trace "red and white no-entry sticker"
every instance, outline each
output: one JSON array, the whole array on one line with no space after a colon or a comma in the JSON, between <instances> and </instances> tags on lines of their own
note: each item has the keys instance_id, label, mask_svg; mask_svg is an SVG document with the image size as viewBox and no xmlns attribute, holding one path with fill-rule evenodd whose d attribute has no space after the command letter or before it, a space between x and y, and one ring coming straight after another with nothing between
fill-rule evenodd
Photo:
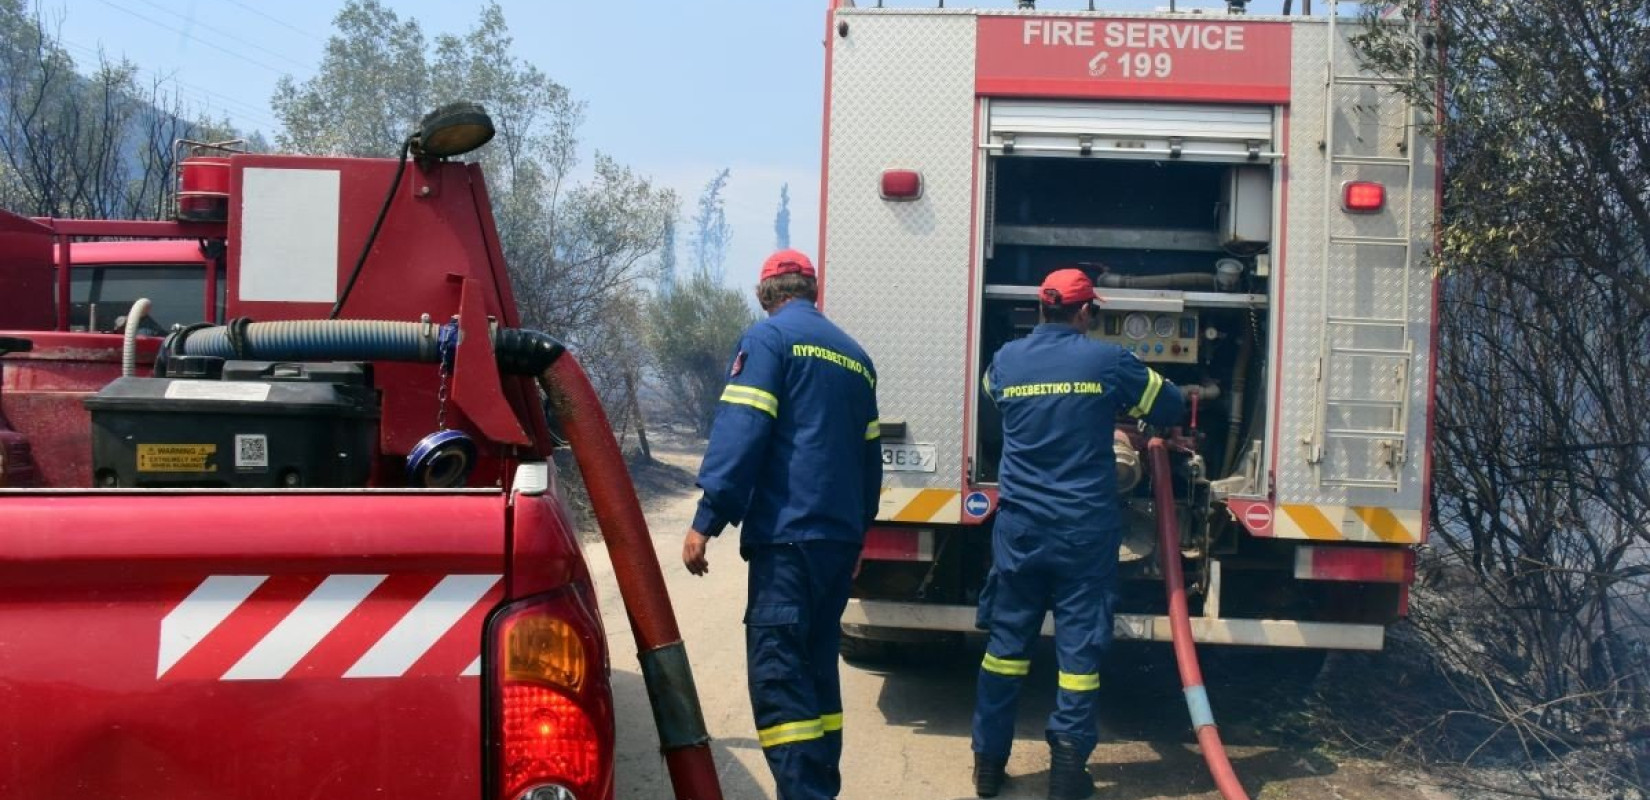
<instances>
[{"instance_id":1,"label":"red and white no-entry sticker","mask_svg":"<svg viewBox=\"0 0 1650 800\"><path fill-rule=\"evenodd\" d=\"M1234 502L1233 509L1237 517L1252 534L1259 535L1268 535L1272 534L1273 510L1267 502L1252 502L1240 503Z\"/></svg>"}]
</instances>

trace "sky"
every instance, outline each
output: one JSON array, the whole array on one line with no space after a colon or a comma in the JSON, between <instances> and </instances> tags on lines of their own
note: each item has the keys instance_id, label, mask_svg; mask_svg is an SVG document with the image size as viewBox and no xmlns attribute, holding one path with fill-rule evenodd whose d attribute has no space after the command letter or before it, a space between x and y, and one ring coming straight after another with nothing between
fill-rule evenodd
<instances>
[{"instance_id":1,"label":"sky","mask_svg":"<svg viewBox=\"0 0 1650 800\"><path fill-rule=\"evenodd\" d=\"M732 169L726 196L733 241L726 273L732 285L753 285L762 259L775 248L773 224L781 185L790 184L792 245L812 254L817 250L820 150L826 0L499 0L514 41L513 54L539 67L588 105L580 136L586 165L596 149L676 190L682 200L683 230L704 185L723 167ZM35 0L51 20L59 21L63 43L83 66L95 62L98 51L136 63L144 79L166 78L195 110L226 117L243 130L260 130L272 139L279 127L268 101L283 74L301 81L314 74L341 0ZM383 0L400 17L418 19L427 39L444 32L463 33L479 18L481 0ZM1143 12L1168 5L1169 0L1098 0L1096 8ZM1014 0L951 0L950 7L1012 8ZM1043 0L1044 10L1086 9L1088 0ZM1250 13L1277 13L1282 0L1255 0ZM933 7L934 1L886 0L889 6ZM1223 6L1219 0L1180 0L1180 6Z\"/></svg>"}]
</instances>

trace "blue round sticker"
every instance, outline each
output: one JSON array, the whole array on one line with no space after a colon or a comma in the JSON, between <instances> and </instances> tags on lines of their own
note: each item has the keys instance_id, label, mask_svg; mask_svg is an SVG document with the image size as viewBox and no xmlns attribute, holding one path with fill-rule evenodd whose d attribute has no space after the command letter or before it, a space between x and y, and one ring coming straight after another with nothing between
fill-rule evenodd
<instances>
[{"instance_id":1,"label":"blue round sticker","mask_svg":"<svg viewBox=\"0 0 1650 800\"><path fill-rule=\"evenodd\" d=\"M971 493L965 498L964 509L971 517L984 517L991 511L991 505L989 497L983 492L977 491Z\"/></svg>"}]
</instances>

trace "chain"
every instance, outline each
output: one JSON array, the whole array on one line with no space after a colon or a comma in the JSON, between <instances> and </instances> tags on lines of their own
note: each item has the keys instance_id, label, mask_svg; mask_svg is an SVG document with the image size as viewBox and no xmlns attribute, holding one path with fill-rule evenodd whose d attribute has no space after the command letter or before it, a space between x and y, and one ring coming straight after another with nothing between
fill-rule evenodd
<instances>
[{"instance_id":1,"label":"chain","mask_svg":"<svg viewBox=\"0 0 1650 800\"><path fill-rule=\"evenodd\" d=\"M1264 350L1258 324L1258 315L1252 305L1247 311L1251 330L1252 344L1252 353L1256 355L1263 354Z\"/></svg>"},{"instance_id":2,"label":"chain","mask_svg":"<svg viewBox=\"0 0 1650 800\"><path fill-rule=\"evenodd\" d=\"M449 387L453 361L455 357L456 323L456 316L453 322L441 331L438 338L439 378L437 426L438 431L444 431L448 428L445 423L449 393Z\"/></svg>"}]
</instances>

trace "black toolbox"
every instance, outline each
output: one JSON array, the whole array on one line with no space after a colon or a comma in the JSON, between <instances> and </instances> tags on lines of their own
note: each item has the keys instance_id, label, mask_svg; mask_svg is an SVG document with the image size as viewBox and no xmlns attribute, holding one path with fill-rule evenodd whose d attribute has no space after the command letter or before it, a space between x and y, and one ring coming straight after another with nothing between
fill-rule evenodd
<instances>
[{"instance_id":1,"label":"black toolbox","mask_svg":"<svg viewBox=\"0 0 1650 800\"><path fill-rule=\"evenodd\" d=\"M93 485L102 488L127 487L276 488L317 487L330 488L365 487L370 475L378 433L379 401L365 364L228 361L205 359L193 364L186 374L160 378L121 377L84 402L92 418Z\"/></svg>"}]
</instances>

